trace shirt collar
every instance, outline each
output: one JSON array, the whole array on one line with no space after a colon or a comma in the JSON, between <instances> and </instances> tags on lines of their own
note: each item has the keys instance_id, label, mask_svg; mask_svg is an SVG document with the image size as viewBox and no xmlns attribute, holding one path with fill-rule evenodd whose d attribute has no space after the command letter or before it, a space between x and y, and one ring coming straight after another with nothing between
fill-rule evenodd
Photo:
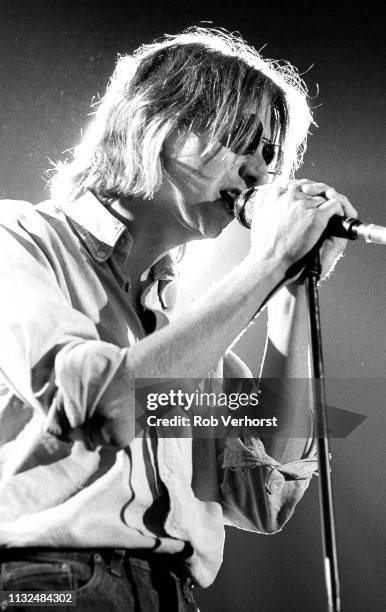
<instances>
[{"instance_id":1,"label":"shirt collar","mask_svg":"<svg viewBox=\"0 0 386 612\"><path fill-rule=\"evenodd\" d=\"M125 225L113 215L109 211L91 192L87 191L84 195L72 202L61 203L61 207L69 220L74 230L81 239L91 256L99 263L105 262L111 255L118 242L121 238L127 242L125 246L128 255L131 252L133 240Z\"/></svg>"},{"instance_id":2,"label":"shirt collar","mask_svg":"<svg viewBox=\"0 0 386 612\"><path fill-rule=\"evenodd\" d=\"M108 210L91 192L87 192L75 201L61 202L61 207L75 232L81 239L93 259L99 263L107 261L116 247L122 246L128 256L132 250L133 238L125 225ZM172 256L168 253L150 267L144 274L153 281L162 281L160 289L162 293L166 285L178 276L177 266Z\"/></svg>"}]
</instances>

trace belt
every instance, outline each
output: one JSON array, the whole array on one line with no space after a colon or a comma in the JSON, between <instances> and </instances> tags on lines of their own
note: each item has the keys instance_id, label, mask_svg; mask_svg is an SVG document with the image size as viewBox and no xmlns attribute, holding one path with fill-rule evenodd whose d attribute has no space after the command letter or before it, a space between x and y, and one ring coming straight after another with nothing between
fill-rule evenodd
<instances>
[{"instance_id":1,"label":"belt","mask_svg":"<svg viewBox=\"0 0 386 612\"><path fill-rule=\"evenodd\" d=\"M122 567L125 562L130 563L130 559L140 559L147 564L149 568L158 571L172 571L182 582L194 586L187 572L183 562L188 555L185 551L174 554L157 553L144 549L91 548L79 549L64 548L58 549L43 547L30 547L28 548L0 548L0 564L15 561L38 562L61 560L76 561L89 563L96 558L103 559L109 568L111 573L117 576L121 576Z\"/></svg>"}]
</instances>

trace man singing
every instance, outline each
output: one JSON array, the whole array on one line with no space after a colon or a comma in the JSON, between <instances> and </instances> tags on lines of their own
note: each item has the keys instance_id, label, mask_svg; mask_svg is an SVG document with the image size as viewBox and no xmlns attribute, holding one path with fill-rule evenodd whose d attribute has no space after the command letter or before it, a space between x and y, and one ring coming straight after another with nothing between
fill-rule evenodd
<instances>
[{"instance_id":1,"label":"man singing","mask_svg":"<svg viewBox=\"0 0 386 612\"><path fill-rule=\"evenodd\" d=\"M190 587L211 585L221 564L225 523L255 532L274 533L284 526L304 492L316 467L311 434L302 438L255 438L246 431L239 438L197 440L135 434L135 381L141 379L197 379L253 377L249 370L229 348L268 301L268 334L262 377L309 377L307 365L306 303L302 275L293 277L287 272L315 246L332 215L357 216L348 199L324 183L291 179L300 162L311 118L304 87L294 68L267 61L239 38L217 30L192 28L183 33L140 48L132 55L120 57L109 85L72 160L58 167L52 182L52 200L38 205L9 201L0 203L1 300L0 393L0 549L2 590L58 594L71 591L78 611L197 610ZM178 254L188 241L217 237L234 218L234 202L243 189L262 185L256 204L249 253L210 293L188 305L175 283ZM321 248L323 271L326 276L346 244L340 238L326 238ZM290 404L288 417L294 427L310 430L310 410ZM21 599L16 609L25 610Z\"/></svg>"}]
</instances>

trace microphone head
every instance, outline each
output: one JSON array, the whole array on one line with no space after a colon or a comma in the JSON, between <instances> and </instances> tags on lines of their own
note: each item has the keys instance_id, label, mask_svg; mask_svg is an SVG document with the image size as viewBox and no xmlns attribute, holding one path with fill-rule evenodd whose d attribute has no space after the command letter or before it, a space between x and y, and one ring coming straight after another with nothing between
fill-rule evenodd
<instances>
[{"instance_id":1,"label":"microphone head","mask_svg":"<svg viewBox=\"0 0 386 612\"><path fill-rule=\"evenodd\" d=\"M241 224L248 229L250 229L252 222L254 210L254 205L252 199L253 195L258 192L259 187L253 187L255 188L250 188L244 191L239 195L235 201L234 206L234 215L237 220Z\"/></svg>"}]
</instances>

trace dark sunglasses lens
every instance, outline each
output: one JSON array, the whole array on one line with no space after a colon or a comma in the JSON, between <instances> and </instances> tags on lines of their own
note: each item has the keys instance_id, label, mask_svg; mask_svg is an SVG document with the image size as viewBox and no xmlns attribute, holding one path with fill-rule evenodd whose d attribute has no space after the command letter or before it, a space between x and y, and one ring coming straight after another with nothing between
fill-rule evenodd
<instances>
[{"instance_id":1,"label":"dark sunglasses lens","mask_svg":"<svg viewBox=\"0 0 386 612\"><path fill-rule=\"evenodd\" d=\"M263 147L262 152L262 156L266 165L268 166L272 163L276 156L279 150L278 146L270 143L266 143Z\"/></svg>"},{"instance_id":2,"label":"dark sunglasses lens","mask_svg":"<svg viewBox=\"0 0 386 612\"><path fill-rule=\"evenodd\" d=\"M243 151L244 155L251 155L255 153L258 149L260 145L262 134L262 125L260 128L260 125L257 131L249 141Z\"/></svg>"},{"instance_id":3,"label":"dark sunglasses lens","mask_svg":"<svg viewBox=\"0 0 386 612\"><path fill-rule=\"evenodd\" d=\"M263 131L263 127L260 120L252 136L250 136L252 129L256 119L254 115L246 115L240 120L236 122L229 133L220 138L220 143L235 153L244 155L253 154L258 148L260 144Z\"/></svg>"}]
</instances>

